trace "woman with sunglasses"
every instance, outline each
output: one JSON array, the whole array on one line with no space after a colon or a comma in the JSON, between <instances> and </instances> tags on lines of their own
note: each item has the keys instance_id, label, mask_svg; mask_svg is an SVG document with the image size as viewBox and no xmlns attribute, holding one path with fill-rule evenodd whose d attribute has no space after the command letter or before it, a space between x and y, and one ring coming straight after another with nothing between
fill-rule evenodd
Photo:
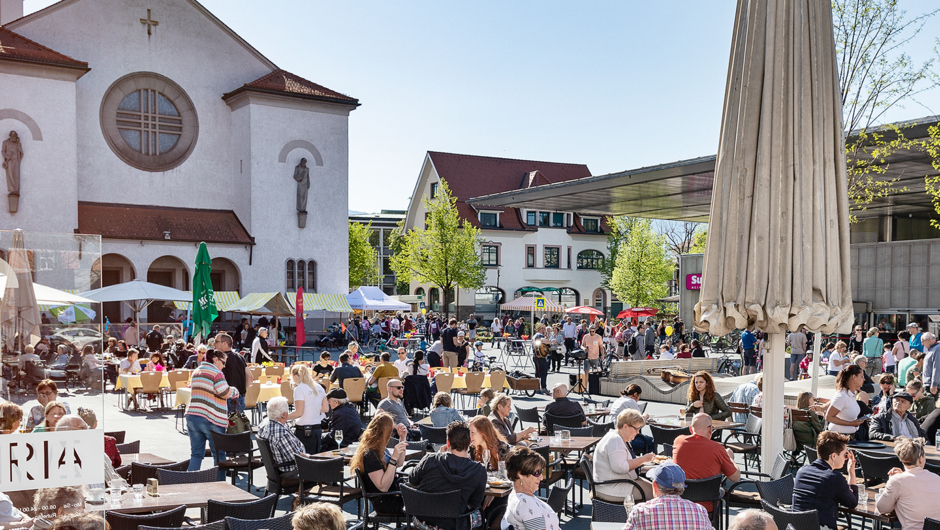
<instances>
[{"instance_id":1,"label":"woman with sunglasses","mask_svg":"<svg viewBox=\"0 0 940 530\"><path fill-rule=\"evenodd\" d=\"M526 447L519 446L512 449L506 461L506 465L508 477L513 481L513 490L508 499L506 511L504 517L505 522L518 529L537 530L560 530L560 524L557 515L549 505L538 498L534 495L539 489L539 485L546 463L543 457L534 451Z\"/></svg>"}]
</instances>

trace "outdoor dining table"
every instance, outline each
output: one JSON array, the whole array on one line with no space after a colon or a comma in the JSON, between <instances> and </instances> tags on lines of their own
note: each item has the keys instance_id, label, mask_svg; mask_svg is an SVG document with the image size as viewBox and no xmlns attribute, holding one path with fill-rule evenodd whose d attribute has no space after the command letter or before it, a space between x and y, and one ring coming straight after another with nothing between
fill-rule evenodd
<instances>
[{"instance_id":1,"label":"outdoor dining table","mask_svg":"<svg viewBox=\"0 0 940 530\"><path fill-rule=\"evenodd\" d=\"M610 408L595 408L594 412L591 412L584 408L584 413L586 417L592 417L590 418L606 416L610 414ZM543 415L545 411L545 406L540 406L536 408L540 415Z\"/></svg>"},{"instance_id":2,"label":"outdoor dining table","mask_svg":"<svg viewBox=\"0 0 940 530\"><path fill-rule=\"evenodd\" d=\"M868 501L864 504L860 503L854 508L847 508L840 505L839 510L843 513L860 516L873 521L873 530L880 530L883 524L887 524L889 528L898 520L897 516L892 512L884 514L879 514L875 506L877 490L872 488L866 488L868 492Z\"/></svg>"},{"instance_id":3,"label":"outdoor dining table","mask_svg":"<svg viewBox=\"0 0 940 530\"><path fill-rule=\"evenodd\" d=\"M281 395L281 385L274 383L263 383L261 387L257 401L266 403L271 399ZM188 387L180 387L177 389L174 408L186 405L190 402L191 396L191 388L187 386Z\"/></svg>"},{"instance_id":4,"label":"outdoor dining table","mask_svg":"<svg viewBox=\"0 0 940 530\"><path fill-rule=\"evenodd\" d=\"M344 459L344 463L348 464L351 460L354 454L354 451L349 451L349 446L340 450L335 450L325 451L314 454L302 454L302 456L313 459L330 459L342 456ZM425 451L410 449L406 449L405 456L405 460L413 460L420 459L425 453Z\"/></svg>"},{"instance_id":5,"label":"outdoor dining table","mask_svg":"<svg viewBox=\"0 0 940 530\"><path fill-rule=\"evenodd\" d=\"M120 374L116 385L115 386L115 390L122 389L120 388L131 389L142 388L141 378L139 374ZM170 387L166 371L164 371L160 386L163 387Z\"/></svg>"},{"instance_id":6,"label":"outdoor dining table","mask_svg":"<svg viewBox=\"0 0 940 530\"><path fill-rule=\"evenodd\" d=\"M576 451L580 453L596 445L602 438L600 437L588 437L572 436L568 441L560 441L551 436L540 436L536 439L529 437L529 441L535 441L534 446L541 446L548 445L550 451L557 452L567 452Z\"/></svg>"},{"instance_id":7,"label":"outdoor dining table","mask_svg":"<svg viewBox=\"0 0 940 530\"><path fill-rule=\"evenodd\" d=\"M850 445L849 448L855 450L860 450L866 452L885 453L894 454L893 449L895 445L894 441L877 440L877 442L885 444L886 447L881 449L873 449L855 448ZM933 445L924 445L923 447L926 459L929 460L940 460L940 451L938 451L937 447Z\"/></svg>"},{"instance_id":8,"label":"outdoor dining table","mask_svg":"<svg viewBox=\"0 0 940 530\"><path fill-rule=\"evenodd\" d=\"M123 513L136 513L168 510L184 505L190 508L206 508L209 499L226 502L245 502L258 500L257 496L227 482L223 481L174 485L159 485L159 496L153 497L145 494L142 499L136 499L132 489L121 496L119 504L115 505L108 498L101 504L85 503L85 512L109 511Z\"/></svg>"},{"instance_id":9,"label":"outdoor dining table","mask_svg":"<svg viewBox=\"0 0 940 530\"><path fill-rule=\"evenodd\" d=\"M451 388L452 390L465 389L467 388L466 383L466 379L465 375L456 375L453 379L453 384ZM482 388L490 388L491 386L490 374L486 374L482 384ZM508 380L504 380L503 388L509 389Z\"/></svg>"},{"instance_id":10,"label":"outdoor dining table","mask_svg":"<svg viewBox=\"0 0 940 530\"><path fill-rule=\"evenodd\" d=\"M150 453L129 453L125 454L120 454L122 465L127 465L135 462L140 464L157 465L163 465L175 463L175 461Z\"/></svg>"}]
</instances>

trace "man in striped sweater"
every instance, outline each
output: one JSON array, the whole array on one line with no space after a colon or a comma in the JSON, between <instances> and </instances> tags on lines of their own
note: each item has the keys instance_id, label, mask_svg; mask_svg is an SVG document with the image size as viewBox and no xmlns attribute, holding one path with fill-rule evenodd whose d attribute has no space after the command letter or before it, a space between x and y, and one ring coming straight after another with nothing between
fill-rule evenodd
<instances>
[{"instance_id":1,"label":"man in striped sweater","mask_svg":"<svg viewBox=\"0 0 940 530\"><path fill-rule=\"evenodd\" d=\"M227 357L225 352L210 349L202 362L192 374L191 383L191 398L186 410L186 419L191 445L191 457L188 471L200 470L205 453L205 445L208 441L215 465L224 457L224 453L217 452L210 432L225 433L228 423L227 399L233 399L239 396L238 389L229 386L222 371ZM218 479L225 480L225 473L220 468Z\"/></svg>"}]
</instances>

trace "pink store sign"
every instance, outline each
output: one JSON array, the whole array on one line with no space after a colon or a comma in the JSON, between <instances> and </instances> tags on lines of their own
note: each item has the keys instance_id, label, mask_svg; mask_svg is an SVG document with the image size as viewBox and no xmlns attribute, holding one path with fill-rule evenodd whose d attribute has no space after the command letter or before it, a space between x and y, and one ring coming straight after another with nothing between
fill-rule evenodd
<instances>
[{"instance_id":1,"label":"pink store sign","mask_svg":"<svg viewBox=\"0 0 940 530\"><path fill-rule=\"evenodd\" d=\"M686 290L700 290L701 288L702 274L688 274L686 277Z\"/></svg>"}]
</instances>

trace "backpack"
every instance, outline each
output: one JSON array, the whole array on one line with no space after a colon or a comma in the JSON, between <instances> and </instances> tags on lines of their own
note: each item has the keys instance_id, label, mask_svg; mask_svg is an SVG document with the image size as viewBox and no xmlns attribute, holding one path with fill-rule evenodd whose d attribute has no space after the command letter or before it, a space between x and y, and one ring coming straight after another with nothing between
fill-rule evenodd
<instances>
[{"instance_id":1,"label":"backpack","mask_svg":"<svg viewBox=\"0 0 940 530\"><path fill-rule=\"evenodd\" d=\"M635 336L631 338L631 339L628 346L628 350L631 355L635 354L637 352L638 346L637 342L637 338Z\"/></svg>"}]
</instances>

